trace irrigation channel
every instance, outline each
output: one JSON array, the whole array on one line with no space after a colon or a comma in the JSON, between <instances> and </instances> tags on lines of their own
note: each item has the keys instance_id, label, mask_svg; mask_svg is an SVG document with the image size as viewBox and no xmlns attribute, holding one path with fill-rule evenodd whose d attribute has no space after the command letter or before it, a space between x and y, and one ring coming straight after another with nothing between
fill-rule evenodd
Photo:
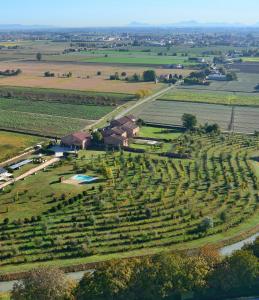
<instances>
[{"instance_id":1,"label":"irrigation channel","mask_svg":"<svg viewBox=\"0 0 259 300\"><path fill-rule=\"evenodd\" d=\"M230 255L235 251L240 250L245 244L249 244L254 242L259 235L259 233L257 233L241 241L224 247L220 249L220 254L224 256ZM13 286L17 281L3 281L5 282L0 282L0 292L6 292L11 291ZM79 281L83 276L86 272L92 272L95 270L86 270L84 271L67 273L66 275L70 278L74 280Z\"/></svg>"}]
</instances>

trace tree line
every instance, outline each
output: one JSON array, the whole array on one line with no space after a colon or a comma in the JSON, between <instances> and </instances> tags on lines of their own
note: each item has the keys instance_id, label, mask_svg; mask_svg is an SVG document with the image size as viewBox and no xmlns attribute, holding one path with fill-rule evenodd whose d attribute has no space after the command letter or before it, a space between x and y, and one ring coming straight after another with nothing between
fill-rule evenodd
<instances>
[{"instance_id":1,"label":"tree line","mask_svg":"<svg viewBox=\"0 0 259 300\"><path fill-rule=\"evenodd\" d=\"M87 272L78 284L69 280L61 270L51 267L43 267L30 271L23 280L14 285L11 295L12 300L30 300L34 299L43 300L119 300L179 300L183 299L198 300L222 300L234 297L255 295L259 289L259 267L258 258L251 248L238 251L227 257L222 258L213 246L205 246L191 255L187 252L179 254L163 254L155 256L114 261L103 262L94 270ZM258 240L254 249L258 248Z\"/></svg>"}]
</instances>

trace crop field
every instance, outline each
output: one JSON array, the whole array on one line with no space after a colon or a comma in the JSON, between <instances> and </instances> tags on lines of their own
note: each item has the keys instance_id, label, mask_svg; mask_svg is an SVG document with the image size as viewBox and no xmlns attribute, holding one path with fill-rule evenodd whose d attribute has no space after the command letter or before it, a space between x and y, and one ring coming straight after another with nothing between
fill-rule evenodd
<instances>
[{"instance_id":1,"label":"crop field","mask_svg":"<svg viewBox=\"0 0 259 300\"><path fill-rule=\"evenodd\" d=\"M211 91L215 92L220 91L242 93L254 93L255 91L255 87L259 82L258 74L248 73L237 73L238 79L239 80L235 81L211 81L211 84L208 86L198 86L200 85L194 86L195 85L187 86L183 86L184 89L203 90Z\"/></svg>"},{"instance_id":2,"label":"crop field","mask_svg":"<svg viewBox=\"0 0 259 300\"><path fill-rule=\"evenodd\" d=\"M124 67L101 65L92 65L71 63L31 62L0 62L0 70L13 69L20 68L23 73L17 77L5 77L0 78L0 86L15 86L41 88L52 88L86 91L121 93L135 94L138 90L143 89L156 90L161 88L162 84L157 84L145 82L131 83L121 80L117 80L113 81L109 80L111 74L126 72L127 76L132 76L134 73L141 74L148 68L138 67L132 67L128 66ZM155 68L158 75L171 73L176 74L188 75L192 70L175 70ZM45 78L43 73L47 71L54 72L57 76L53 78ZM61 75L72 71L73 77L71 78L58 78L58 74ZM101 75L97 76L97 71L101 71Z\"/></svg>"},{"instance_id":3,"label":"crop field","mask_svg":"<svg viewBox=\"0 0 259 300\"><path fill-rule=\"evenodd\" d=\"M15 111L10 111L0 110L0 128L14 130L24 132L40 134L47 136L62 136L72 132L80 130L92 123L91 121L80 119L67 118L63 117L47 115L35 113L31 113Z\"/></svg>"},{"instance_id":4,"label":"crop field","mask_svg":"<svg viewBox=\"0 0 259 300\"><path fill-rule=\"evenodd\" d=\"M41 114L45 114L50 115L70 118L92 120L97 120L109 113L114 109L112 106L90 105L77 105L65 103L60 104L55 102L51 103L44 101L34 101L26 100L12 99L0 98L0 110L21 112Z\"/></svg>"},{"instance_id":5,"label":"crop field","mask_svg":"<svg viewBox=\"0 0 259 300\"><path fill-rule=\"evenodd\" d=\"M237 70L241 72L247 73L258 74L259 72L259 62L257 61L249 61L251 62L235 63L232 65L231 66L232 68Z\"/></svg>"},{"instance_id":6,"label":"crop field","mask_svg":"<svg viewBox=\"0 0 259 300\"><path fill-rule=\"evenodd\" d=\"M53 137L57 136L59 137L72 132L80 130L100 119L111 112L117 107L132 99L132 95L111 93L101 93L72 91L68 92L64 90L41 89L13 87L4 87L0 89L1 96L0 99L0 128L10 130L14 130L19 132L32 133ZM10 98L8 94L12 95Z\"/></svg>"},{"instance_id":7,"label":"crop field","mask_svg":"<svg viewBox=\"0 0 259 300\"><path fill-rule=\"evenodd\" d=\"M178 88L180 89L175 89L171 92L165 95L160 99L164 100L168 100L192 102L196 102L216 104L233 105L238 105L259 106L259 94L255 93L254 94L248 93L244 93L222 92L212 92L205 90L201 90L197 91L197 89L184 89Z\"/></svg>"},{"instance_id":8,"label":"crop field","mask_svg":"<svg viewBox=\"0 0 259 300\"><path fill-rule=\"evenodd\" d=\"M213 242L213 237L219 235L224 238L230 229L246 223L256 215L258 207L258 182L253 164L250 158L258 149L258 139L254 137L246 137L239 135L220 136L193 135L181 135L172 145L174 153L187 153L192 159L169 159L147 154L141 155L119 152L99 154L90 157L83 152L75 161L65 161L17 184L1 194L0 229L0 272L20 271L28 265L35 263L50 262L55 264L72 263L74 258L81 258L81 262L86 262L104 259L109 255L129 255L134 252L138 256L145 248L145 253L180 247L184 247L185 243L196 243L207 237ZM59 182L60 176L70 177L77 172L99 177L99 182L94 184L75 186ZM204 229L204 220L210 220L214 225Z\"/></svg>"},{"instance_id":9,"label":"crop field","mask_svg":"<svg viewBox=\"0 0 259 300\"><path fill-rule=\"evenodd\" d=\"M184 113L188 113L196 115L199 124L203 125L206 123L217 123L223 131L227 131L231 128L232 131L231 122L232 106L226 105L217 105L202 103L189 103L177 101L158 100L153 102L145 104L139 108L134 113L140 118L147 122L170 125L174 125L181 126L182 123L181 118ZM234 130L238 132L248 133L252 133L259 130L259 108L240 107L236 106L234 110L234 123L233 121Z\"/></svg>"},{"instance_id":10,"label":"crop field","mask_svg":"<svg viewBox=\"0 0 259 300\"><path fill-rule=\"evenodd\" d=\"M8 132L0 131L0 163L17 155L21 152L29 147L33 146L43 140L42 138L35 137L26 135Z\"/></svg>"}]
</instances>

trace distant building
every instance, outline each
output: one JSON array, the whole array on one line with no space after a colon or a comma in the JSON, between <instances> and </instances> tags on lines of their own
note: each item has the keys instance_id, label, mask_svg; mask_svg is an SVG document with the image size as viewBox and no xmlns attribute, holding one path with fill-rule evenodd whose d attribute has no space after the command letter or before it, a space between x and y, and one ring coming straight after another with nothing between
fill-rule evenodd
<instances>
[{"instance_id":1,"label":"distant building","mask_svg":"<svg viewBox=\"0 0 259 300\"><path fill-rule=\"evenodd\" d=\"M82 149L86 149L91 143L91 137L90 133L86 132L77 132L72 134L71 134L62 138L61 140L61 144L64 146L74 148Z\"/></svg>"}]
</instances>

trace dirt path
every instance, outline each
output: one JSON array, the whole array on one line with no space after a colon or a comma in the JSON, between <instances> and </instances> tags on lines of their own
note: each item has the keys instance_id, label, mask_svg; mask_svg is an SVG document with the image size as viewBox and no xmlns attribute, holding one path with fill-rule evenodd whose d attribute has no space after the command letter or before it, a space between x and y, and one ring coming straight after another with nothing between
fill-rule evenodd
<instances>
[{"instance_id":1,"label":"dirt path","mask_svg":"<svg viewBox=\"0 0 259 300\"><path fill-rule=\"evenodd\" d=\"M14 179L4 183L0 185L0 189L2 189L12 184L29 176L34 174L34 173L38 172L51 165L59 161L61 159L59 158L52 158L52 159L36 167L21 175L15 178Z\"/></svg>"}]
</instances>

